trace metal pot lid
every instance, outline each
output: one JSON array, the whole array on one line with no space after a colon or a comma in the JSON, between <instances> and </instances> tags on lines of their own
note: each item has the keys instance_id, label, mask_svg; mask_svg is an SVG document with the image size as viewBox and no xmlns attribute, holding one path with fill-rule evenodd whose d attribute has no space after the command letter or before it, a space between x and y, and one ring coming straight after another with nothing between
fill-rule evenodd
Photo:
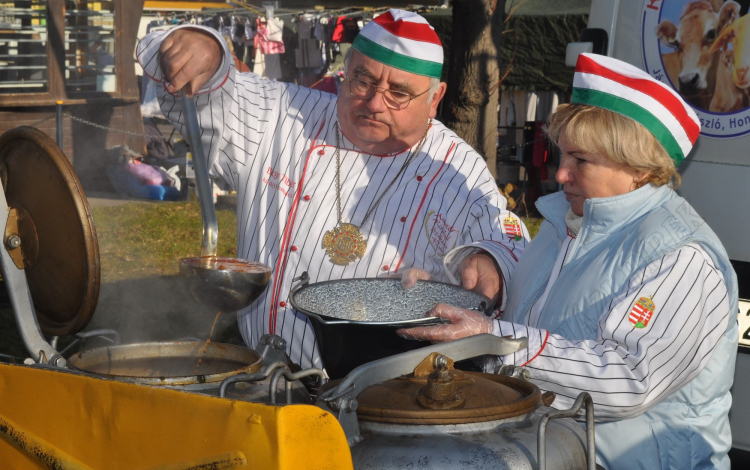
<instances>
[{"instance_id":1,"label":"metal pot lid","mask_svg":"<svg viewBox=\"0 0 750 470\"><path fill-rule=\"evenodd\" d=\"M524 415L533 411L541 404L542 395L539 388L528 381L500 375L461 371L454 369L449 361L445 367L423 372L418 367L415 373L370 387L359 394L357 415L360 420L400 424L423 424L428 425L463 424L499 420Z\"/></svg>"},{"instance_id":2,"label":"metal pot lid","mask_svg":"<svg viewBox=\"0 0 750 470\"><path fill-rule=\"evenodd\" d=\"M351 323L388 326L416 326L443 322L437 318L425 318L424 314L438 303L445 303L463 308L476 310L487 313L491 301L487 297L452 284L434 281L419 281L412 289L406 290L401 286L401 280L392 278L357 278L326 281L310 284L303 283L301 287L293 289L290 298L293 308L305 314L320 317L325 323Z\"/></svg>"},{"instance_id":3,"label":"metal pot lid","mask_svg":"<svg viewBox=\"0 0 750 470\"><path fill-rule=\"evenodd\" d=\"M102 347L80 352L70 357L68 361L70 368L121 381L153 385L184 385L220 382L230 376L257 372L262 367L262 358L256 351L240 346L221 343L209 343L193 341L177 341L173 342L154 342Z\"/></svg>"},{"instance_id":4,"label":"metal pot lid","mask_svg":"<svg viewBox=\"0 0 750 470\"><path fill-rule=\"evenodd\" d=\"M32 127L20 127L6 132L0 138L0 177L11 213L3 240L7 239L11 224L17 224L17 232L21 239L21 247L10 251L16 265L24 269L39 323L44 334L60 336L78 333L87 325L94 313L98 300L100 280L100 265L97 239L91 212L79 180L66 156L46 134Z\"/></svg>"}]
</instances>

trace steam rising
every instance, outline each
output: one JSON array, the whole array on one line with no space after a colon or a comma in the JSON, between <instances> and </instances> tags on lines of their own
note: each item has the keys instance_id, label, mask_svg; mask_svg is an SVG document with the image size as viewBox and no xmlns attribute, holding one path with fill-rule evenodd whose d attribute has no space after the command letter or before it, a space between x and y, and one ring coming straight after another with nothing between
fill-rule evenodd
<instances>
[{"instance_id":1,"label":"steam rising","mask_svg":"<svg viewBox=\"0 0 750 470\"><path fill-rule=\"evenodd\" d=\"M98 306L91 321L85 330L104 328L114 329L120 332L123 344L154 341L171 341L186 338L194 338L205 341L208 337L216 312L197 303L189 293L182 278L178 276L152 276L134 280L105 283L101 286ZM238 330L236 313L229 312L220 316L211 341L238 344L243 344Z\"/></svg>"}]
</instances>

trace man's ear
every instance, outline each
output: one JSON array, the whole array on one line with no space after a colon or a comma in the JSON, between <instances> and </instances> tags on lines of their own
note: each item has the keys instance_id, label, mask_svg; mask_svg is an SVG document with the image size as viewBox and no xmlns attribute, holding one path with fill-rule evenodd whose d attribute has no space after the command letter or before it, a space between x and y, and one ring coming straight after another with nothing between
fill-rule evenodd
<instances>
[{"instance_id":1,"label":"man's ear","mask_svg":"<svg viewBox=\"0 0 750 470\"><path fill-rule=\"evenodd\" d=\"M445 82L441 82L438 88L432 97L432 101L430 103L430 119L434 118L437 114L438 105L444 96L447 88L447 84Z\"/></svg>"}]
</instances>

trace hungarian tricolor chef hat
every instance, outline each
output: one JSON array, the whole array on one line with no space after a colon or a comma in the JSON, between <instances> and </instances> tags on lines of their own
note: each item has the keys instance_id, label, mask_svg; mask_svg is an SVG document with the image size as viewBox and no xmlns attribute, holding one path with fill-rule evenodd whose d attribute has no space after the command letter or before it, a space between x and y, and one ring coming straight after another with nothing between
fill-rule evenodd
<instances>
[{"instance_id":1,"label":"hungarian tricolor chef hat","mask_svg":"<svg viewBox=\"0 0 750 470\"><path fill-rule=\"evenodd\" d=\"M358 51L377 61L402 70L416 74L436 78L441 78L443 59L443 50L442 45L435 31L423 17L413 12L395 9L390 9L370 22L359 32L352 45Z\"/></svg>"},{"instance_id":2,"label":"hungarian tricolor chef hat","mask_svg":"<svg viewBox=\"0 0 750 470\"><path fill-rule=\"evenodd\" d=\"M677 165L682 162L693 146L700 132L700 122L694 110L672 89L640 69L622 61L601 55L582 53L578 59L574 76L572 102L590 105L606 109L633 119L648 129L662 145Z\"/></svg>"}]
</instances>

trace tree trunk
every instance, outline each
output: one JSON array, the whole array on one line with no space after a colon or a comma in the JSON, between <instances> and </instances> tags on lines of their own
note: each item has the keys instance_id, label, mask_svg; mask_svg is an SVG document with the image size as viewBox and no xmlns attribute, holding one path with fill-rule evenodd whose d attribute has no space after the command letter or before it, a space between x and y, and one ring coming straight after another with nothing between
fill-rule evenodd
<instances>
[{"instance_id":1,"label":"tree trunk","mask_svg":"<svg viewBox=\"0 0 750 470\"><path fill-rule=\"evenodd\" d=\"M444 123L475 149L486 161L492 175L496 177L497 135L499 91L498 91L500 75L498 61L504 18L505 0L454 0L450 60L447 77L448 88L445 98L443 113Z\"/></svg>"}]
</instances>

